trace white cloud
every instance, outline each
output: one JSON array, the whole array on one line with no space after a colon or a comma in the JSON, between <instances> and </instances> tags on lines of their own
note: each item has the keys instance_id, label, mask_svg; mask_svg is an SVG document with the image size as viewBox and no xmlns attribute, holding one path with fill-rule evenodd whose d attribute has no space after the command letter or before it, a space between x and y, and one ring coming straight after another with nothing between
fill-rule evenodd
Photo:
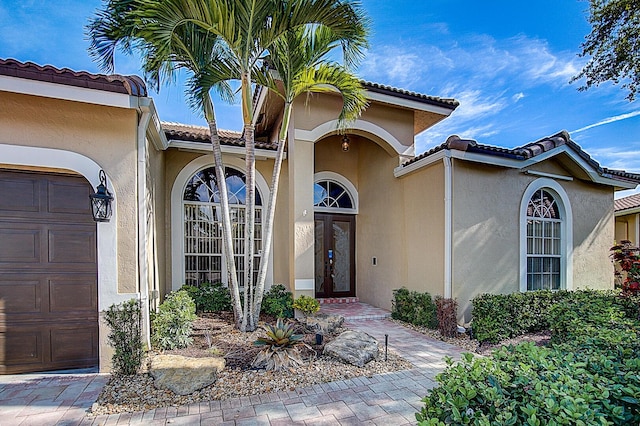
<instances>
[{"instance_id":1,"label":"white cloud","mask_svg":"<svg viewBox=\"0 0 640 426\"><path fill-rule=\"evenodd\" d=\"M627 119L640 115L640 109L632 112L619 115L607 118L597 122L583 127L576 130L571 131L572 134L581 132L597 127L608 124Z\"/></svg>"},{"instance_id":2,"label":"white cloud","mask_svg":"<svg viewBox=\"0 0 640 426\"><path fill-rule=\"evenodd\" d=\"M519 92L519 93L514 94L511 99L515 102L517 103L520 100L525 97L524 93L523 92Z\"/></svg>"},{"instance_id":3,"label":"white cloud","mask_svg":"<svg viewBox=\"0 0 640 426\"><path fill-rule=\"evenodd\" d=\"M624 147L617 146L597 147L589 148L588 153L597 161L602 165L611 169L621 169L629 172L640 173L640 143L633 143Z\"/></svg>"}]
</instances>

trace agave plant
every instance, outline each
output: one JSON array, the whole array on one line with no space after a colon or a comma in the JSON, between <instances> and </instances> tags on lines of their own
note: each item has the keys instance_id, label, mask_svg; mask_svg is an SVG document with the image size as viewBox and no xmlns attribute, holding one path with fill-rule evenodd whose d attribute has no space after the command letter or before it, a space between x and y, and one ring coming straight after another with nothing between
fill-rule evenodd
<instances>
[{"instance_id":1,"label":"agave plant","mask_svg":"<svg viewBox=\"0 0 640 426\"><path fill-rule=\"evenodd\" d=\"M307 346L303 341L303 334L295 334L294 323L285 323L282 318L278 318L275 326L270 324L265 325L266 336L258 338L254 343L255 346L264 346L264 349L258 353L253 363L253 367L263 367L267 370L274 371L280 371L286 369L290 369L303 363L298 350L297 346L301 344Z\"/></svg>"}]
</instances>

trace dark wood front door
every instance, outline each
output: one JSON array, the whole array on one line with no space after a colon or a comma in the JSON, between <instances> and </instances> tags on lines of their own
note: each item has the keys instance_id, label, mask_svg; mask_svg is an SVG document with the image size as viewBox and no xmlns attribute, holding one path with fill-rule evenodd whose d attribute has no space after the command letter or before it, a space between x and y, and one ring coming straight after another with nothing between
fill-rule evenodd
<instances>
[{"instance_id":1,"label":"dark wood front door","mask_svg":"<svg viewBox=\"0 0 640 426\"><path fill-rule=\"evenodd\" d=\"M90 367L98 364L97 252L96 225L93 221L89 206L90 185L84 178L76 176L0 170L0 375L36 371Z\"/></svg>"},{"instance_id":2,"label":"dark wood front door","mask_svg":"<svg viewBox=\"0 0 640 426\"><path fill-rule=\"evenodd\" d=\"M351 215L327 214L315 213L315 290L317 298L340 297L355 297L355 216Z\"/></svg>"}]
</instances>

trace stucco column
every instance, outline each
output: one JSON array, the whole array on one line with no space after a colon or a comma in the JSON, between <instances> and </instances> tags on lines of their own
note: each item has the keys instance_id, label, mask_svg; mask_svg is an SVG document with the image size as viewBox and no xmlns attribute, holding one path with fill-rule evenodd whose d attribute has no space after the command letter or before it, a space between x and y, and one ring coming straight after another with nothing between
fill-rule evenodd
<instances>
[{"instance_id":1,"label":"stucco column","mask_svg":"<svg viewBox=\"0 0 640 426\"><path fill-rule=\"evenodd\" d=\"M289 235L291 251L290 274L292 278L291 289L296 298L303 294L314 298L315 293L314 270L314 218L313 201L314 167L314 146L312 142L296 140L292 138L293 142L289 144L288 156L289 180L289 203L290 231Z\"/></svg>"}]
</instances>

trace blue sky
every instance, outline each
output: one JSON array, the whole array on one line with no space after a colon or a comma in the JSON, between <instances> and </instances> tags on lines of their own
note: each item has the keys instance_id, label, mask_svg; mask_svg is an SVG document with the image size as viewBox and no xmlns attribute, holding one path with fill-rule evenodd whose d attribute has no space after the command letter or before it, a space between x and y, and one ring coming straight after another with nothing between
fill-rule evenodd
<instances>
[{"instance_id":1,"label":"blue sky","mask_svg":"<svg viewBox=\"0 0 640 426\"><path fill-rule=\"evenodd\" d=\"M604 166L640 173L640 103L625 101L626 91L609 83L585 92L578 92L579 83L569 84L569 79L580 70L586 59L579 57L580 45L590 28L587 19L588 2L569 0L538 0L534 2L460 0L361 0L372 21L370 49L357 72L363 79L430 95L455 98L462 103L450 118L417 136L417 153L443 142L450 133L474 139L480 143L508 147L519 146L567 129L575 141ZM0 0L0 57L93 72L101 71L88 55L84 26L101 4L100 0L18 1ZM174 86L153 94L161 120L203 125L204 121L185 106L182 87ZM220 102L216 106L220 129L240 130L241 114L239 105L226 105ZM117 57L116 72L123 74L139 74L137 58L121 55Z\"/></svg>"}]
</instances>

